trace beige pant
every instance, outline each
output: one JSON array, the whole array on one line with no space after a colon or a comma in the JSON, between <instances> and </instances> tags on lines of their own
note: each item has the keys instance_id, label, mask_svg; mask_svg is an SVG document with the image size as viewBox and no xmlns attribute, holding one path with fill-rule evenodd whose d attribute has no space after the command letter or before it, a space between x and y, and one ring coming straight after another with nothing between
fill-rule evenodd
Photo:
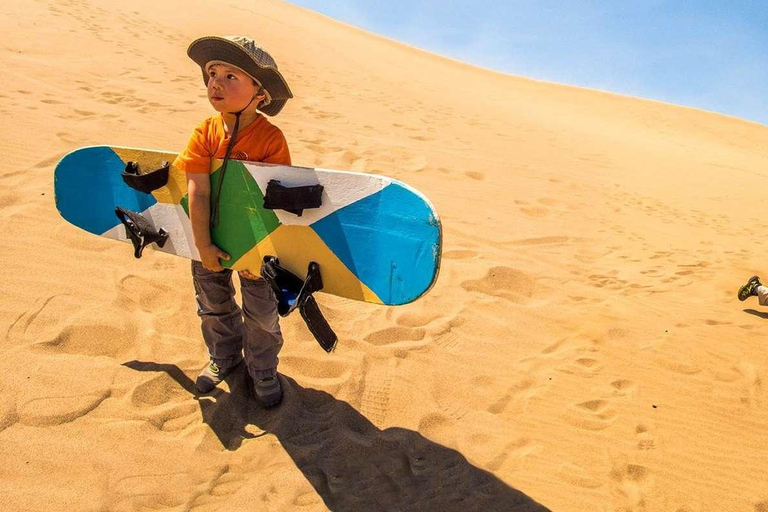
<instances>
[{"instance_id":1,"label":"beige pant","mask_svg":"<svg viewBox=\"0 0 768 512\"><path fill-rule=\"evenodd\" d=\"M762 306L768 306L768 287L761 285L756 288L758 296L759 304Z\"/></svg>"}]
</instances>

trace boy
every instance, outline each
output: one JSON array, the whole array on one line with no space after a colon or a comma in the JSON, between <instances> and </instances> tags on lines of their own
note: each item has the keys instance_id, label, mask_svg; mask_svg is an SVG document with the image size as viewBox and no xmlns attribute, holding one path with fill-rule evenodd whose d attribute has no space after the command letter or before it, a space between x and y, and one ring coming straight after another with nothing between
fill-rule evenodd
<instances>
[{"instance_id":1,"label":"boy","mask_svg":"<svg viewBox=\"0 0 768 512\"><path fill-rule=\"evenodd\" d=\"M761 306L768 306L768 288L761 283L758 276L752 276L747 282L747 283L740 287L737 296L740 301L744 301L751 296L757 296Z\"/></svg>"},{"instance_id":2,"label":"boy","mask_svg":"<svg viewBox=\"0 0 768 512\"><path fill-rule=\"evenodd\" d=\"M202 262L192 261L192 273L203 336L211 361L196 379L196 387L202 393L210 393L243 359L243 352L249 373L253 380L256 399L265 407L275 406L282 400L282 390L277 375L278 354L283 342L278 320L276 297L267 282L248 271L239 271L243 306L241 311L235 301L230 269L223 268L219 260L229 260L230 256L211 243L210 226L217 222L217 198L211 199L210 171L212 159L224 159L224 166L230 158L288 165L292 164L287 144L281 131L258 112L275 116L293 95L271 56L250 38L237 36L227 37L212 36L194 40L187 50L189 57L201 67L210 103L219 114L205 120L194 132L186 148L177 158L173 165L186 172L189 196L189 211L195 243Z\"/></svg>"}]
</instances>

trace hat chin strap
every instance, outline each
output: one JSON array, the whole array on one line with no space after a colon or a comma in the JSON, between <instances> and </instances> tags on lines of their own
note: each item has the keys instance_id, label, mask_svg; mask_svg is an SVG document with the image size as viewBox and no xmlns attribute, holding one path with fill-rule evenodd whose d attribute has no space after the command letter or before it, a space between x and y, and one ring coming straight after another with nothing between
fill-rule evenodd
<instances>
[{"instance_id":1,"label":"hat chin strap","mask_svg":"<svg viewBox=\"0 0 768 512\"><path fill-rule=\"evenodd\" d=\"M212 199L210 210L210 228L217 228L219 223L219 201L223 184L224 177L233 147L238 133L240 118L241 114L247 109L256 98L256 93L254 95L247 105L237 112L228 112L228 114L235 115L236 119L231 138L226 151L224 160L221 168L218 182L218 186Z\"/></svg>"},{"instance_id":2,"label":"hat chin strap","mask_svg":"<svg viewBox=\"0 0 768 512\"><path fill-rule=\"evenodd\" d=\"M240 115L241 114L246 110L256 98L258 94L254 94L253 96L247 105L237 112L228 112L228 114L236 115L238 119Z\"/></svg>"}]
</instances>

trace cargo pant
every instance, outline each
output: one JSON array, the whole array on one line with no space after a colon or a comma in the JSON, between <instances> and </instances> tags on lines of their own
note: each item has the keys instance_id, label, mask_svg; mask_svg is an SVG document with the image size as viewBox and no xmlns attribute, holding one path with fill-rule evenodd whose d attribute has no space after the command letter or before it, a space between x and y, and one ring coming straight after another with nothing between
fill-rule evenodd
<instances>
[{"instance_id":1,"label":"cargo pant","mask_svg":"<svg viewBox=\"0 0 768 512\"><path fill-rule=\"evenodd\" d=\"M276 295L267 282L263 279L253 280L241 278L242 310L234 299L235 291L232 281L232 270L228 269L217 272L206 269L199 261L192 261L192 273L196 296L197 310L202 322L202 334L212 360L222 369L238 363L243 353L250 374L255 379L271 376L275 374L278 363L278 357L283 341L278 319Z\"/></svg>"},{"instance_id":2,"label":"cargo pant","mask_svg":"<svg viewBox=\"0 0 768 512\"><path fill-rule=\"evenodd\" d=\"M762 306L768 306L768 287L761 285L756 288L756 291L758 296L759 304Z\"/></svg>"}]
</instances>

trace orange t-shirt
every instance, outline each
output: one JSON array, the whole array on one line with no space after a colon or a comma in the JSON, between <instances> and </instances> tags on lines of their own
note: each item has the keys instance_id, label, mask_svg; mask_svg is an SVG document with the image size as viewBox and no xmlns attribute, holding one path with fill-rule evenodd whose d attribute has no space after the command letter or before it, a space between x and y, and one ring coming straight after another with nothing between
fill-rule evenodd
<instances>
[{"instance_id":1,"label":"orange t-shirt","mask_svg":"<svg viewBox=\"0 0 768 512\"><path fill-rule=\"evenodd\" d=\"M230 157L231 159L291 165L291 158L285 137L279 128L271 124L263 115L259 115L253 122L244 128L239 129ZM196 128L185 149L178 156L173 165L186 173L211 173L211 160L224 158L231 138L225 132L222 115L216 115L207 119Z\"/></svg>"}]
</instances>

